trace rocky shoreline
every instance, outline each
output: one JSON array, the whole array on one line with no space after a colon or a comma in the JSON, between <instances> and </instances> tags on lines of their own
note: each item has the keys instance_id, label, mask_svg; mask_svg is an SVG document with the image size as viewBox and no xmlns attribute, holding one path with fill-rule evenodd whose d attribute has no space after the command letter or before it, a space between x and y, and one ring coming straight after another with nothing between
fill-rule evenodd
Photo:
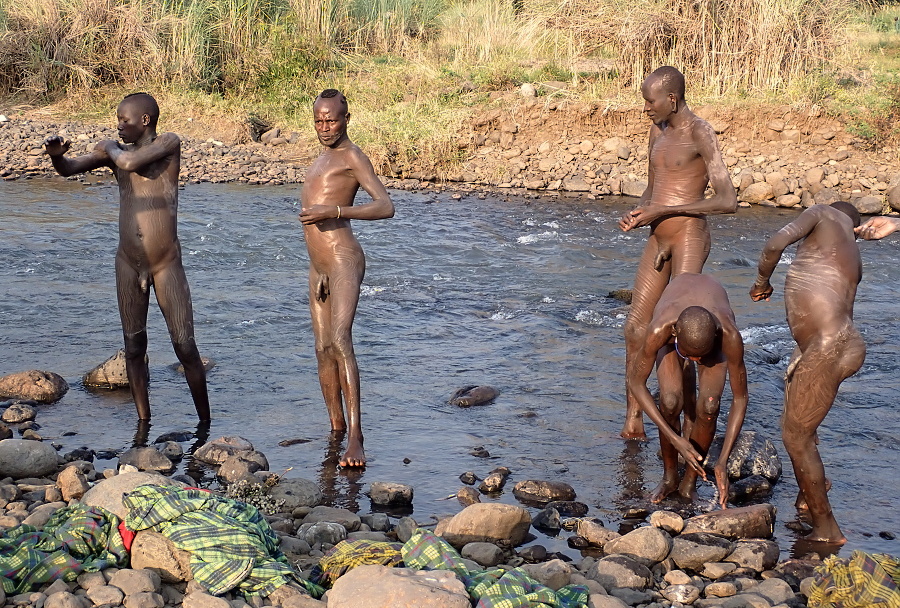
<instances>
[{"instance_id":1,"label":"rocky shoreline","mask_svg":"<svg viewBox=\"0 0 900 608\"><path fill-rule=\"evenodd\" d=\"M0 524L6 538L36 529L58 537L61 514L99 508L130 525L148 517L142 507L128 506L138 487L148 484L162 494L182 492L163 510L167 513L199 491L183 489L213 479L199 494L262 513L259 524L276 542L275 552L294 579L264 593L250 594L236 586L212 589L192 553L178 544L184 535L168 534L165 527L137 527L128 558L99 572L73 571L28 585L21 571L11 574L7 592L0 592L0 605L42 608L81 608L123 606L130 608L241 608L274 605L289 608L471 607L475 591L463 583L476 577L517 577L541 593L583 594L583 602L564 606L598 608L670 608L691 605L700 608L782 608L804 606L817 581L813 571L824 562L815 554L779 562L780 549L772 539L776 510L766 502L689 516L666 510L630 509L616 530L579 501L574 487L559 480L521 479L512 490L520 506L491 501L503 491L511 470L500 466L481 479L471 470L459 476L463 486L454 493L461 509L452 517L434 515L425 523L406 516L414 499L414 487L392 481L372 481L366 491L372 506L367 514L323 505L323 490L307 478L269 473L267 458L242 437L220 437L185 455L183 444L194 440L192 433L167 433L151 443L102 457L116 462L115 468L97 469L94 462L99 455L86 447L63 454L51 441L43 441L35 418L38 404L58 401L69 387L57 374L33 370L0 378L0 397L5 397L0 428ZM737 447L733 455L744 459L728 466L735 476L779 476L781 467L773 450L762 444L753 450ZM457 568L418 569L412 557L425 541L439 544L441 554ZM546 550L531 529L568 534L568 546L580 551L580 559ZM386 551L404 556L407 563L364 560ZM310 580L327 582L322 589L304 584ZM212 498L202 508L218 514ZM198 466L213 472L210 476L196 474ZM184 458L191 465L175 473Z\"/></svg>"},{"instance_id":2,"label":"rocky shoreline","mask_svg":"<svg viewBox=\"0 0 900 608\"><path fill-rule=\"evenodd\" d=\"M579 104L519 96L501 108L478 113L462 128L455 144L460 162L449 168L425 162L372 158L388 187L410 190L487 190L525 196L568 193L593 199L609 195L639 196L646 186L647 155L646 148L647 120L638 109L615 109L596 104ZM870 151L864 141L850 134L838 118L825 116L821 108L785 106L736 110L701 107L694 110L711 123L717 133L741 206L801 207L847 199L864 214L894 213L900 209L900 173L897 169L898 149L887 147ZM278 185L303 182L306 168L317 151L296 132L283 133L276 127L259 135L248 125L242 134L219 140L213 130L203 136L182 136L182 183L225 182ZM0 119L0 177L9 180L56 175L40 144L50 134L62 134L73 142L72 154L84 154L102 139L117 138L113 127L5 116ZM108 170L92 172L98 177L109 176Z\"/></svg>"}]
</instances>

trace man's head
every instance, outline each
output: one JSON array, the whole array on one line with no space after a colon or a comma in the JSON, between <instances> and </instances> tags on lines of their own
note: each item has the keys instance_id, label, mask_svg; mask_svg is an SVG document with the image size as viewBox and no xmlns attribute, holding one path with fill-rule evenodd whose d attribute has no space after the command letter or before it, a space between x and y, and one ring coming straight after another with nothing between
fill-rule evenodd
<instances>
[{"instance_id":1,"label":"man's head","mask_svg":"<svg viewBox=\"0 0 900 608\"><path fill-rule=\"evenodd\" d=\"M159 117L159 108L155 99L147 93L135 93L126 96L119 105L117 110L118 132L123 141L127 143L135 143L148 130L155 133Z\"/></svg>"},{"instance_id":2,"label":"man's head","mask_svg":"<svg viewBox=\"0 0 900 608\"><path fill-rule=\"evenodd\" d=\"M713 316L707 309L697 306L692 306L684 309L677 319L673 332L675 339L675 343L680 355L686 358L697 359L706 355L712 351L715 345L718 328L717 322Z\"/></svg>"},{"instance_id":3,"label":"man's head","mask_svg":"<svg viewBox=\"0 0 900 608\"><path fill-rule=\"evenodd\" d=\"M685 93L685 82L683 74L675 68L670 66L665 66L657 69L646 78L641 87L642 95L645 101L644 111L655 124L659 124L665 121L683 105Z\"/></svg>"},{"instance_id":4,"label":"man's head","mask_svg":"<svg viewBox=\"0 0 900 608\"><path fill-rule=\"evenodd\" d=\"M347 100L341 92L335 89L326 89L319 94L314 103L313 109L315 129L320 143L325 146L334 147L345 139L347 126L350 117Z\"/></svg>"},{"instance_id":5,"label":"man's head","mask_svg":"<svg viewBox=\"0 0 900 608\"><path fill-rule=\"evenodd\" d=\"M860 225L861 221L860 215L858 211L851 203L844 201L838 201L831 204L830 206L846 214L851 219L854 229Z\"/></svg>"}]
</instances>

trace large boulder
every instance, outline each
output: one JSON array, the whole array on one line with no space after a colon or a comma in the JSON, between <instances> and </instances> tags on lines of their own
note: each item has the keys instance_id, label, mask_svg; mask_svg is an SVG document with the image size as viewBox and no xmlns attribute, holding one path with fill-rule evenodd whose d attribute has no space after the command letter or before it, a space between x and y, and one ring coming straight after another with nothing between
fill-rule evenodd
<instances>
[{"instance_id":1,"label":"large boulder","mask_svg":"<svg viewBox=\"0 0 900 608\"><path fill-rule=\"evenodd\" d=\"M609 555L618 554L625 554L636 559L643 564L649 566L663 561L668 555L672 546L672 538L668 533L657 527L651 526L647 527L640 527L616 539L611 540L604 545L604 553Z\"/></svg>"},{"instance_id":2,"label":"large boulder","mask_svg":"<svg viewBox=\"0 0 900 608\"><path fill-rule=\"evenodd\" d=\"M31 477L38 478L50 475L57 471L58 461L57 453L51 445L43 442L11 438L0 441L0 477L12 477L16 479Z\"/></svg>"},{"instance_id":3,"label":"large boulder","mask_svg":"<svg viewBox=\"0 0 900 608\"><path fill-rule=\"evenodd\" d=\"M83 376L82 381L84 385L89 387L110 389L127 388L129 384L126 371L124 350L120 349L105 361L89 371ZM149 358L145 355L145 363L149 363Z\"/></svg>"},{"instance_id":4,"label":"large boulder","mask_svg":"<svg viewBox=\"0 0 900 608\"><path fill-rule=\"evenodd\" d=\"M55 373L37 370L29 370L0 377L0 399L10 399L8 398L36 401L42 403L52 403L58 401L67 392L69 387L67 383L62 377Z\"/></svg>"},{"instance_id":5,"label":"large boulder","mask_svg":"<svg viewBox=\"0 0 900 608\"><path fill-rule=\"evenodd\" d=\"M761 475L773 482L778 480L782 473L782 462L772 441L755 431L742 431L738 437L729 456L726 470L730 479L740 479L754 475ZM723 436L716 437L709 450L707 461L712 466L717 462L722 448Z\"/></svg>"},{"instance_id":6,"label":"large boulder","mask_svg":"<svg viewBox=\"0 0 900 608\"><path fill-rule=\"evenodd\" d=\"M128 509L123 504L124 494L142 485L165 485L185 488L185 485L155 472L129 472L113 476L100 482L86 492L81 501L90 506L99 506L113 513L124 520L128 513Z\"/></svg>"},{"instance_id":7,"label":"large boulder","mask_svg":"<svg viewBox=\"0 0 900 608\"><path fill-rule=\"evenodd\" d=\"M471 542L504 542L516 547L524 542L531 525L531 517L526 509L516 506L499 503L476 503L467 507L451 518L442 520L436 528L436 533L458 549Z\"/></svg>"},{"instance_id":8,"label":"large boulder","mask_svg":"<svg viewBox=\"0 0 900 608\"><path fill-rule=\"evenodd\" d=\"M471 608L471 603L464 585L451 570L429 570L417 571L406 568L394 568L377 565L364 565L356 567L337 579L332 588L328 593L328 608L360 608L363 604L367 608L396 608L400 607L433 608Z\"/></svg>"},{"instance_id":9,"label":"large boulder","mask_svg":"<svg viewBox=\"0 0 900 608\"><path fill-rule=\"evenodd\" d=\"M298 478L282 478L275 486L269 489L268 495L277 501L281 500L285 501L281 509L286 512L290 512L299 507L314 507L322 502L324 498L323 494L317 484L309 480Z\"/></svg>"},{"instance_id":10,"label":"large boulder","mask_svg":"<svg viewBox=\"0 0 900 608\"><path fill-rule=\"evenodd\" d=\"M513 491L514 496L520 500L524 501L544 504L553 501L574 501L576 494L572 486L564 482L541 480L524 480L519 482L514 486Z\"/></svg>"},{"instance_id":11,"label":"large boulder","mask_svg":"<svg viewBox=\"0 0 900 608\"><path fill-rule=\"evenodd\" d=\"M772 504L758 504L748 506L715 511L692 517L686 520L683 534L699 532L706 532L716 534L730 539L769 538L773 535L776 509Z\"/></svg>"},{"instance_id":12,"label":"large boulder","mask_svg":"<svg viewBox=\"0 0 900 608\"><path fill-rule=\"evenodd\" d=\"M687 527L685 532L674 539L670 556L679 568L685 570L701 571L706 564L712 562L719 562L733 551L733 543L723 537L707 533L694 533L688 532Z\"/></svg>"},{"instance_id":13,"label":"large boulder","mask_svg":"<svg viewBox=\"0 0 900 608\"><path fill-rule=\"evenodd\" d=\"M619 588L628 588L643 589L649 586L653 580L653 576L650 570L638 561L626 555L612 555L600 559L585 572L586 577L599 583L606 589Z\"/></svg>"}]
</instances>

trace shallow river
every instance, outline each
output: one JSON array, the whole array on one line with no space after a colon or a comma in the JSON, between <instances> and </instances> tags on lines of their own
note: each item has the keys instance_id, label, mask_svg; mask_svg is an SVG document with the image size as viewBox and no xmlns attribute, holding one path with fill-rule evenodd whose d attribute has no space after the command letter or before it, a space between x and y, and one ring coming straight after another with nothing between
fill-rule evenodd
<instances>
[{"instance_id":1,"label":"shallow river","mask_svg":"<svg viewBox=\"0 0 900 608\"><path fill-rule=\"evenodd\" d=\"M268 457L272 470L321 482L332 504L368 511L367 483L382 480L414 485L416 519L426 523L431 515L458 512L456 500L441 501L461 486L457 475L469 469L482 476L501 464L514 471L508 486L526 477L570 482L593 514L614 525L625 507L640 505L662 476L654 427L648 423L649 443L621 441L625 308L606 294L629 286L647 233L621 234L615 223L629 203L621 200L485 198L393 192L398 212L393 220L353 224L369 260L354 335L362 376L363 420L369 464L364 473L336 471L337 447L329 444L328 421L318 385L306 293L307 257L297 214L298 188L192 184L181 193L180 236L192 291L200 352L217 362L208 377L214 418L209 436L240 434ZM79 384L81 375L122 346L112 273L116 242L117 188L110 183L86 184L58 179L0 182L0 374L35 368L60 372L72 386L62 401L38 408L39 431L68 450L81 446L120 450L131 446L136 430L136 413L127 391L90 393ZM900 553L899 543L878 536L883 531L900 534L897 410L900 331L898 240L860 243L866 272L857 297L856 320L868 344L868 357L860 373L846 381L819 433L826 470L833 481L831 503L848 541L842 556L854 549ZM742 209L735 215L712 218L713 250L706 268L726 285L746 343L751 400L744 429L759 431L776 441L786 471L772 498L779 510L775 536L787 556L796 538L784 524L794 519L795 480L778 432L784 368L793 346L785 321L781 291L790 250L774 275L775 295L769 303L752 303L746 294L755 276L755 262L766 237L796 216L795 210ZM152 425L150 440L166 432L198 428L185 380L169 367L175 360L162 317L153 300L149 319ZM503 392L491 406L461 409L446 404L451 392L466 384L493 384ZM538 536L550 549L565 550L565 540ZM712 502L712 483L700 488L704 504ZM488 460L469 454L478 445L490 452ZM719 427L723 428L731 393L726 393ZM306 440L287 448L277 445L288 438ZM509 490L498 500L515 503Z\"/></svg>"}]
</instances>

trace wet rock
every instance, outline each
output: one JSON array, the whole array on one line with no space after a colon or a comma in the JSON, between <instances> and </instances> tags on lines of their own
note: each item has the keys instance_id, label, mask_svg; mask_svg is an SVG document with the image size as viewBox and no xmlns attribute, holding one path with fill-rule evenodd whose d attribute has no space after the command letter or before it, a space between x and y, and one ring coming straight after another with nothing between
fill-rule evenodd
<instances>
[{"instance_id":1,"label":"wet rock","mask_svg":"<svg viewBox=\"0 0 900 608\"><path fill-rule=\"evenodd\" d=\"M297 537L307 542L311 547L319 543L324 544L335 545L343 540L347 538L347 530L343 525L332 522L318 522L302 524L296 533Z\"/></svg>"},{"instance_id":2,"label":"wet rock","mask_svg":"<svg viewBox=\"0 0 900 608\"><path fill-rule=\"evenodd\" d=\"M782 473L782 464L775 447L771 440L754 431L742 431L736 441L727 463L727 472L730 479L739 479L755 475L761 475L773 482L777 481ZM716 463L721 452L723 436L717 436L710 448L706 463Z\"/></svg>"},{"instance_id":3,"label":"wet rock","mask_svg":"<svg viewBox=\"0 0 900 608\"><path fill-rule=\"evenodd\" d=\"M528 511L520 507L498 503L478 503L467 507L453 517L439 522L435 532L455 547L460 548L470 542L484 541L489 542L504 542L512 546L521 545L525 539L531 524L531 519Z\"/></svg>"},{"instance_id":4,"label":"wet rock","mask_svg":"<svg viewBox=\"0 0 900 608\"><path fill-rule=\"evenodd\" d=\"M649 569L638 561L625 555L612 555L600 559L584 573L586 577L599 583L606 589L626 587L640 589L644 589L650 585L653 577Z\"/></svg>"},{"instance_id":5,"label":"wet rock","mask_svg":"<svg viewBox=\"0 0 900 608\"><path fill-rule=\"evenodd\" d=\"M456 496L458 501L461 505L466 506L481 502L480 493L472 487L466 486L457 491Z\"/></svg>"},{"instance_id":6,"label":"wet rock","mask_svg":"<svg viewBox=\"0 0 900 608\"><path fill-rule=\"evenodd\" d=\"M729 484L728 497L728 501L737 505L741 505L759 499L767 497L772 493L772 485L767 478L761 475L753 475Z\"/></svg>"},{"instance_id":7,"label":"wet rock","mask_svg":"<svg viewBox=\"0 0 900 608\"><path fill-rule=\"evenodd\" d=\"M361 518L353 512L347 509L324 506L316 506L304 517L302 523L307 524L322 522L330 522L337 523L345 527L349 533L358 530L361 524Z\"/></svg>"},{"instance_id":8,"label":"wet rock","mask_svg":"<svg viewBox=\"0 0 900 608\"><path fill-rule=\"evenodd\" d=\"M130 561L132 568L137 570L146 569L156 573L162 582L169 583L176 583L188 581L193 579L190 563L190 553L177 548L171 540L159 533L147 530L141 530L136 535L132 545Z\"/></svg>"},{"instance_id":9,"label":"wet rock","mask_svg":"<svg viewBox=\"0 0 900 608\"><path fill-rule=\"evenodd\" d=\"M395 532L397 535L399 541L403 543L407 542L413 535L418 527L418 523L411 517L401 517L395 528Z\"/></svg>"},{"instance_id":10,"label":"wet rock","mask_svg":"<svg viewBox=\"0 0 900 608\"><path fill-rule=\"evenodd\" d=\"M419 608L471 608L471 603L464 585L453 572L440 570L416 571L405 568L396 568L374 565L364 565L355 568L338 578L328 595L328 608L360 608L360 598L365 598L365 608L396 608L402 606L415 606Z\"/></svg>"},{"instance_id":11,"label":"wet rock","mask_svg":"<svg viewBox=\"0 0 900 608\"><path fill-rule=\"evenodd\" d=\"M559 500L550 502L544 507L547 509L554 509L558 512L560 516L569 517L583 517L588 514L589 507L584 503L576 501L569 501Z\"/></svg>"},{"instance_id":12,"label":"wet rock","mask_svg":"<svg viewBox=\"0 0 900 608\"><path fill-rule=\"evenodd\" d=\"M785 603L794 599L795 595L794 591L788 583L782 579L773 577L763 581L758 585L753 588L752 592L767 599L773 605Z\"/></svg>"},{"instance_id":13,"label":"wet rock","mask_svg":"<svg viewBox=\"0 0 900 608\"><path fill-rule=\"evenodd\" d=\"M207 443L196 450L193 455L194 459L213 465L220 465L229 457L244 452L250 452L254 450L253 445L247 440L238 436L223 436Z\"/></svg>"},{"instance_id":14,"label":"wet rock","mask_svg":"<svg viewBox=\"0 0 900 608\"><path fill-rule=\"evenodd\" d=\"M553 531L557 531L563 528L559 512L553 508L546 508L536 513L532 519L532 526L538 529Z\"/></svg>"},{"instance_id":15,"label":"wet rock","mask_svg":"<svg viewBox=\"0 0 900 608\"><path fill-rule=\"evenodd\" d=\"M734 550L723 560L735 564L741 568L746 568L759 573L773 568L777 562L780 552L778 545L772 540L739 540L734 545Z\"/></svg>"},{"instance_id":16,"label":"wet rock","mask_svg":"<svg viewBox=\"0 0 900 608\"><path fill-rule=\"evenodd\" d=\"M609 292L607 297L621 301L627 304L631 304L632 298L632 289L618 289Z\"/></svg>"},{"instance_id":17,"label":"wet rock","mask_svg":"<svg viewBox=\"0 0 900 608\"><path fill-rule=\"evenodd\" d=\"M0 417L4 423L16 424L34 420L36 414L35 410L30 404L17 401L9 405Z\"/></svg>"},{"instance_id":18,"label":"wet rock","mask_svg":"<svg viewBox=\"0 0 900 608\"><path fill-rule=\"evenodd\" d=\"M275 501L284 500L283 511L290 512L299 507L313 507L323 502L324 496L316 483L302 478L281 478L277 485L269 489L268 493Z\"/></svg>"},{"instance_id":19,"label":"wet rock","mask_svg":"<svg viewBox=\"0 0 900 608\"><path fill-rule=\"evenodd\" d=\"M79 471L77 467L73 466L68 466L59 473L57 478L56 485L60 489L63 499L67 502L71 500L76 500L81 499L90 487L84 474Z\"/></svg>"},{"instance_id":20,"label":"wet rock","mask_svg":"<svg viewBox=\"0 0 900 608\"><path fill-rule=\"evenodd\" d=\"M459 478L461 482L467 485L474 485L478 479L474 472L468 471L460 475Z\"/></svg>"},{"instance_id":21,"label":"wet rock","mask_svg":"<svg viewBox=\"0 0 900 608\"><path fill-rule=\"evenodd\" d=\"M229 484L234 483L239 480L260 471L269 471L269 465L268 461L264 454L255 450L245 452L241 452L228 457L223 461L216 474L219 479Z\"/></svg>"},{"instance_id":22,"label":"wet rock","mask_svg":"<svg viewBox=\"0 0 900 608\"><path fill-rule=\"evenodd\" d=\"M105 361L86 373L82 379L83 384L88 387L109 389L126 388L130 385L127 377L125 363L125 354L123 349L120 349ZM149 357L145 354L145 363L149 364Z\"/></svg>"},{"instance_id":23,"label":"wet rock","mask_svg":"<svg viewBox=\"0 0 900 608\"><path fill-rule=\"evenodd\" d=\"M733 546L732 542L720 536L703 532L695 533L685 532L674 539L670 556L679 568L687 570L701 571L706 563L720 561L732 552Z\"/></svg>"},{"instance_id":24,"label":"wet rock","mask_svg":"<svg viewBox=\"0 0 900 608\"><path fill-rule=\"evenodd\" d=\"M578 535L586 540L589 545L600 547L604 547L609 542L620 537L619 533L605 528L599 520L586 518L578 520L575 531Z\"/></svg>"},{"instance_id":25,"label":"wet rock","mask_svg":"<svg viewBox=\"0 0 900 608\"><path fill-rule=\"evenodd\" d=\"M57 472L57 454L53 447L49 444L21 439L5 439L0 442L0 477L12 477L16 479L31 477L41 477Z\"/></svg>"},{"instance_id":26,"label":"wet rock","mask_svg":"<svg viewBox=\"0 0 900 608\"><path fill-rule=\"evenodd\" d=\"M576 494L572 486L567 483L543 480L524 480L519 482L514 486L513 491L514 496L520 500L541 503L547 503L553 501L570 501L575 499Z\"/></svg>"},{"instance_id":27,"label":"wet rock","mask_svg":"<svg viewBox=\"0 0 900 608\"><path fill-rule=\"evenodd\" d=\"M547 556L547 551L545 547L541 545L533 545L522 548L517 554L528 563L532 563L543 562Z\"/></svg>"},{"instance_id":28,"label":"wet rock","mask_svg":"<svg viewBox=\"0 0 900 608\"><path fill-rule=\"evenodd\" d=\"M678 514L670 511L662 510L651 513L649 523L653 526L666 531L671 535L675 535L680 534L684 527L684 519Z\"/></svg>"},{"instance_id":29,"label":"wet rock","mask_svg":"<svg viewBox=\"0 0 900 608\"><path fill-rule=\"evenodd\" d=\"M84 494L82 501L89 506L97 506L102 507L124 520L128 511L122 503L124 494L131 491L140 486L148 484L181 487L185 487L183 484L154 472L130 472L116 475L98 483Z\"/></svg>"},{"instance_id":30,"label":"wet rock","mask_svg":"<svg viewBox=\"0 0 900 608\"><path fill-rule=\"evenodd\" d=\"M473 561L486 568L493 567L501 563L504 557L503 551L496 544L485 542L472 542L463 546L460 553L462 557Z\"/></svg>"},{"instance_id":31,"label":"wet rock","mask_svg":"<svg viewBox=\"0 0 900 608\"><path fill-rule=\"evenodd\" d=\"M184 452L180 444L173 441L170 441L159 444L155 444L154 448L171 461L176 462L180 461L184 457Z\"/></svg>"},{"instance_id":32,"label":"wet rock","mask_svg":"<svg viewBox=\"0 0 900 608\"><path fill-rule=\"evenodd\" d=\"M637 560L646 566L650 566L663 560L669 555L673 542L671 536L659 528L650 526L638 528L619 538L608 541L604 546L604 553L609 554L625 554Z\"/></svg>"},{"instance_id":33,"label":"wet rock","mask_svg":"<svg viewBox=\"0 0 900 608\"><path fill-rule=\"evenodd\" d=\"M140 471L157 471L163 473L173 472L177 465L154 448L150 447L139 447L128 450L119 457L119 465L132 465Z\"/></svg>"},{"instance_id":34,"label":"wet rock","mask_svg":"<svg viewBox=\"0 0 900 608\"><path fill-rule=\"evenodd\" d=\"M389 517L383 513L371 513L360 516L361 523L367 525L372 531L386 531L390 530L391 526Z\"/></svg>"},{"instance_id":35,"label":"wet rock","mask_svg":"<svg viewBox=\"0 0 900 608\"><path fill-rule=\"evenodd\" d=\"M216 362L212 359L201 355L201 363L205 371L208 372L216 366ZM178 373L183 375L185 372L184 366L179 362L175 362L168 367Z\"/></svg>"},{"instance_id":36,"label":"wet rock","mask_svg":"<svg viewBox=\"0 0 900 608\"><path fill-rule=\"evenodd\" d=\"M572 566L565 562L559 559L553 559L549 561L537 564L526 564L521 567L529 576L544 585L556 591L565 586L570 584L573 570Z\"/></svg>"},{"instance_id":37,"label":"wet rock","mask_svg":"<svg viewBox=\"0 0 900 608\"><path fill-rule=\"evenodd\" d=\"M498 467L491 471L485 478L479 487L479 491L486 494L500 492L505 485L505 483L510 474L510 470L505 467Z\"/></svg>"},{"instance_id":38,"label":"wet rock","mask_svg":"<svg viewBox=\"0 0 900 608\"><path fill-rule=\"evenodd\" d=\"M487 404L496 398L501 393L496 388L485 385L469 385L459 389L453 394L449 400L449 404L463 407L467 407Z\"/></svg>"},{"instance_id":39,"label":"wet rock","mask_svg":"<svg viewBox=\"0 0 900 608\"><path fill-rule=\"evenodd\" d=\"M772 504L761 504L710 512L690 518L686 521L682 536L688 533L707 532L733 539L762 538L770 538L774 532L775 508Z\"/></svg>"},{"instance_id":40,"label":"wet rock","mask_svg":"<svg viewBox=\"0 0 900 608\"><path fill-rule=\"evenodd\" d=\"M68 390L69 386L63 378L56 373L37 370L29 370L0 377L0 400L9 398L35 401L41 403L52 403L58 401Z\"/></svg>"},{"instance_id":41,"label":"wet rock","mask_svg":"<svg viewBox=\"0 0 900 608\"><path fill-rule=\"evenodd\" d=\"M385 506L392 505L412 505L414 493L412 486L400 483L386 482L380 482L376 481L371 483L369 494L372 504Z\"/></svg>"}]
</instances>

